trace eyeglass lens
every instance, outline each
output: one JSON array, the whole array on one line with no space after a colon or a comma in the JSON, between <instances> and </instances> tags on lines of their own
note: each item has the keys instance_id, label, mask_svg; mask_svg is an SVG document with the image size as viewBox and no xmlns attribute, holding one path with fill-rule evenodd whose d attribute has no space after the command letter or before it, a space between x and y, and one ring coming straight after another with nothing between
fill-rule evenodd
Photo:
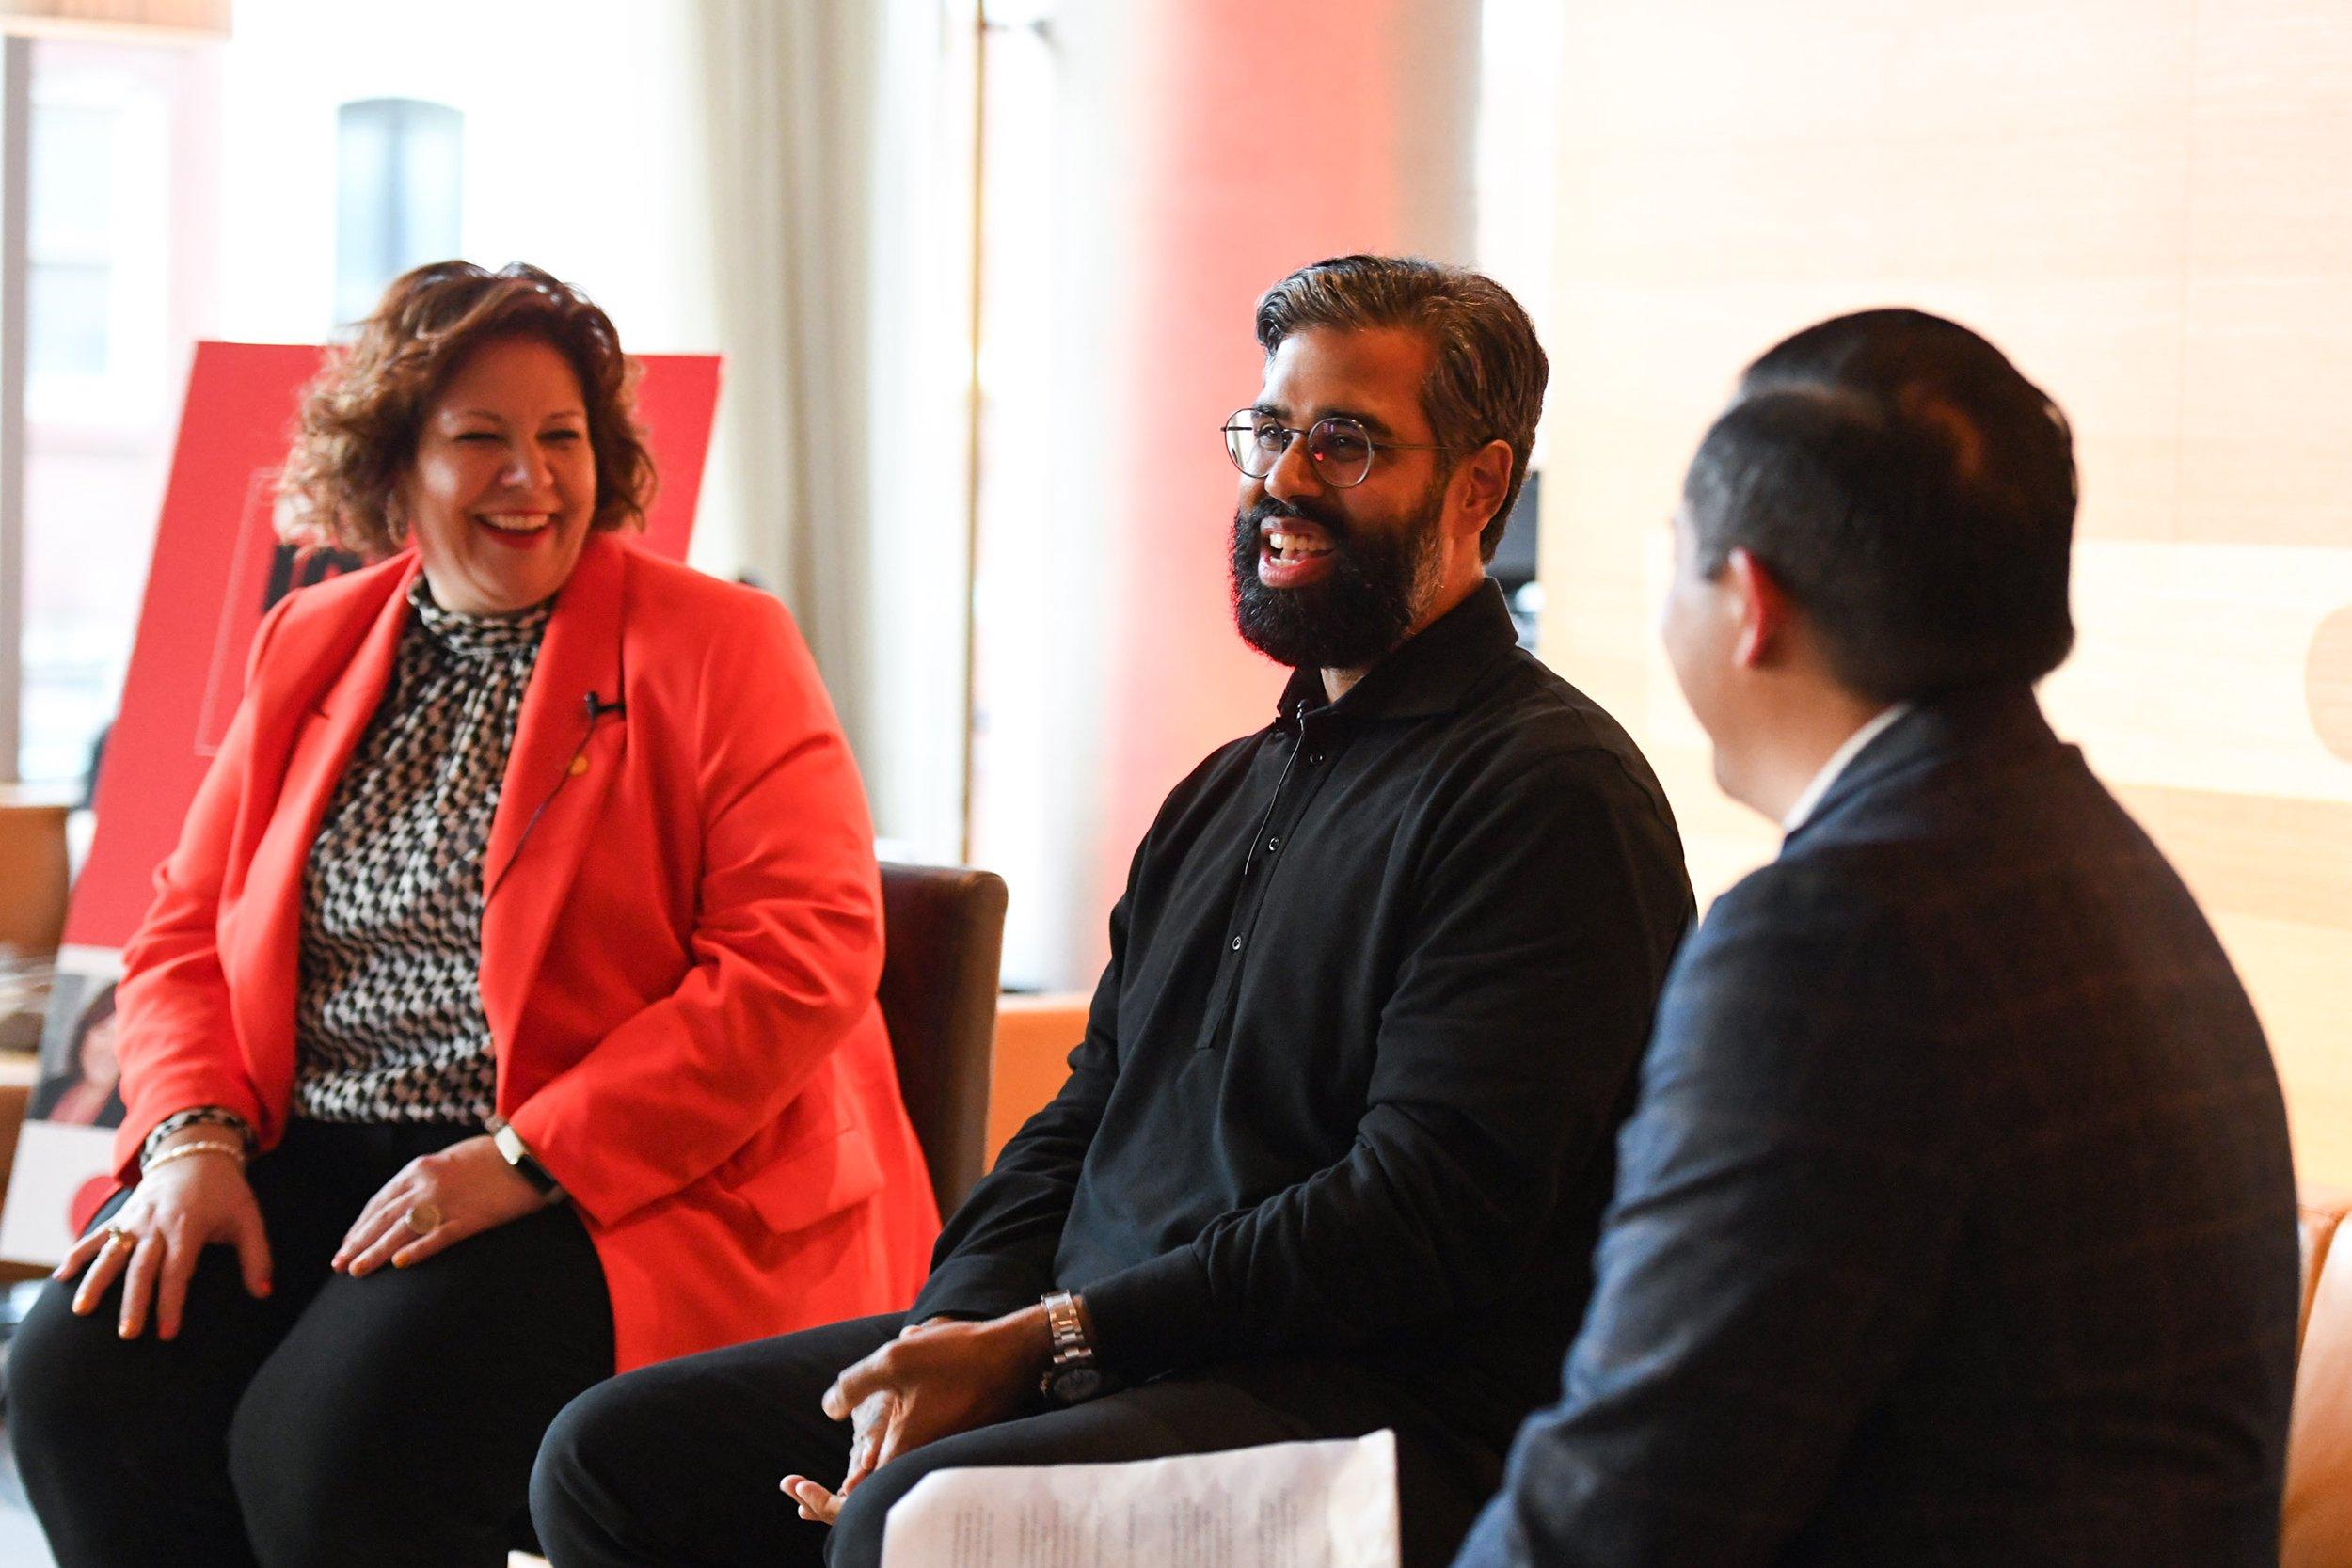
<instances>
[{"instance_id":1,"label":"eyeglass lens","mask_svg":"<svg viewBox=\"0 0 2352 1568\"><path fill-rule=\"evenodd\" d=\"M1349 487L1361 482L1369 469L1374 447L1366 429L1353 418L1333 416L1319 420L1305 433L1309 456L1323 483L1335 487ZM1226 426L1229 452L1235 465L1249 477L1262 478L1270 473L1285 453L1295 432L1270 416L1248 409L1235 412Z\"/></svg>"}]
</instances>

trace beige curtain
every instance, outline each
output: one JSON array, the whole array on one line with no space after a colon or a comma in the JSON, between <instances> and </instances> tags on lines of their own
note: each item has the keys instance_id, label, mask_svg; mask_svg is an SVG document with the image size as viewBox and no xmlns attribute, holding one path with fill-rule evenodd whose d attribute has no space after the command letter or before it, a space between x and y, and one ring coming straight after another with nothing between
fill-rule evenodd
<instances>
[{"instance_id":1,"label":"beige curtain","mask_svg":"<svg viewBox=\"0 0 2352 1568\"><path fill-rule=\"evenodd\" d=\"M963 669L969 585L964 507L970 131L959 8L931 0L694 0L716 335L727 361L710 475L714 509L727 513L741 566L787 602L811 644L859 757L882 832L897 853L951 859L961 848L965 714Z\"/></svg>"}]
</instances>

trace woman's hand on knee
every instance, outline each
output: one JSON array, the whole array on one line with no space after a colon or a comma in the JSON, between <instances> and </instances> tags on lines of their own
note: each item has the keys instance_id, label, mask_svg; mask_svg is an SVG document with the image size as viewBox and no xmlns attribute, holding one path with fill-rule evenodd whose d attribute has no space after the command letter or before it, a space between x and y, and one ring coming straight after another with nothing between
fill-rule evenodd
<instances>
[{"instance_id":1,"label":"woman's hand on knee","mask_svg":"<svg viewBox=\"0 0 2352 1568\"><path fill-rule=\"evenodd\" d=\"M339 1246L330 1266L358 1278L388 1263L401 1269L421 1261L457 1243L549 1206L551 1200L507 1163L490 1136L471 1137L409 1163L369 1200Z\"/></svg>"},{"instance_id":2,"label":"woman's hand on knee","mask_svg":"<svg viewBox=\"0 0 2352 1568\"><path fill-rule=\"evenodd\" d=\"M123 1339L137 1338L151 1321L160 1338L175 1338L182 1325L188 1285L205 1246L222 1243L235 1248L246 1288L257 1298L270 1294L271 1259L264 1223L236 1155L207 1150L150 1170L108 1223L81 1238L54 1273L57 1280L81 1278L71 1304L74 1313L87 1316L96 1311L106 1291L119 1278L123 1282L117 1331Z\"/></svg>"}]
</instances>

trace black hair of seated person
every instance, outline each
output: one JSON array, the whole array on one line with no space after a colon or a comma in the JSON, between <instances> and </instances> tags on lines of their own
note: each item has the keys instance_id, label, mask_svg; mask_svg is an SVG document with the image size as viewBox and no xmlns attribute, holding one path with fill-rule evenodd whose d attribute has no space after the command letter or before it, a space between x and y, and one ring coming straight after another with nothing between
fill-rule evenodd
<instances>
[{"instance_id":1,"label":"black hair of seated person","mask_svg":"<svg viewBox=\"0 0 2352 1568\"><path fill-rule=\"evenodd\" d=\"M2059 407L1982 337L1952 322L1914 309L1883 309L1834 318L1788 337L1748 367L1732 402L1706 435L1685 480L1684 499L1699 568L1711 578L1738 546L1760 562L1814 626L1833 675L1861 697L1887 704L1978 685L2036 681L2061 663L2073 644L2068 573L2077 490L2070 428Z\"/></svg>"}]
</instances>

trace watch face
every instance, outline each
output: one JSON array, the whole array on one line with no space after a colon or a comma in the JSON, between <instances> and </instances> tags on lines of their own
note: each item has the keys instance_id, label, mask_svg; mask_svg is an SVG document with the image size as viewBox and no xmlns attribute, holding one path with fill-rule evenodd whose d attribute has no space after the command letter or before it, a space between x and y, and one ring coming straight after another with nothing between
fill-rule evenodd
<instances>
[{"instance_id":1,"label":"watch face","mask_svg":"<svg viewBox=\"0 0 2352 1568\"><path fill-rule=\"evenodd\" d=\"M1053 1369L1046 1379L1049 1397L1058 1403L1071 1404L1088 1402L1101 1395L1104 1390L1105 1381L1103 1373L1092 1366L1073 1365Z\"/></svg>"}]
</instances>

